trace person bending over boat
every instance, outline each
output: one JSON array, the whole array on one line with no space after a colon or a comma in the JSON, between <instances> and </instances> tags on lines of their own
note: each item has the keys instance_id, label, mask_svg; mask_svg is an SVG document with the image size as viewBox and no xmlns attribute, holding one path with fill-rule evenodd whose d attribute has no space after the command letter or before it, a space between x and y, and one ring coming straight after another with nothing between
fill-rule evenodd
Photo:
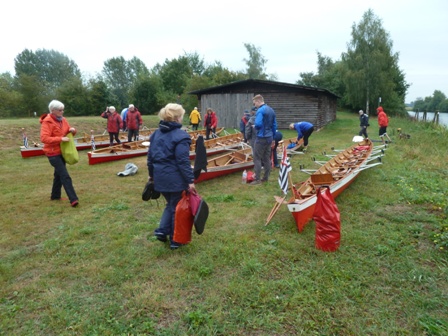
<instances>
[{"instance_id":1,"label":"person bending over boat","mask_svg":"<svg viewBox=\"0 0 448 336\"><path fill-rule=\"evenodd\" d=\"M121 128L122 130L123 126L123 122L121 116L117 112L114 106L109 106L106 111L101 114L101 117L107 119L107 130L109 134L110 144L111 147L113 144L114 138L118 145L122 142L119 139L119 133Z\"/></svg>"},{"instance_id":2,"label":"person bending over boat","mask_svg":"<svg viewBox=\"0 0 448 336\"><path fill-rule=\"evenodd\" d=\"M67 170L65 161L62 155L60 146L61 142L69 142L68 133L76 134L75 128L71 127L67 121L63 116L64 110L64 104L56 100L54 100L49 103L49 114L42 115L40 120L41 126L41 131L40 133L41 141L44 145L43 150L53 168L54 167L53 182L50 200L61 200L61 189L64 188L72 207L76 207L78 204L78 198L73 186L71 178Z\"/></svg>"},{"instance_id":3,"label":"person bending over boat","mask_svg":"<svg viewBox=\"0 0 448 336\"><path fill-rule=\"evenodd\" d=\"M296 130L298 134L297 140L296 144L302 137L304 140L304 152L307 148L308 144L308 140L314 130L314 125L308 122L304 121L304 122L291 123L289 126L289 129L294 130Z\"/></svg>"},{"instance_id":4,"label":"person bending over boat","mask_svg":"<svg viewBox=\"0 0 448 336\"><path fill-rule=\"evenodd\" d=\"M195 191L194 176L189 157L191 141L189 134L181 129L182 125L182 121L185 111L182 106L178 104L170 103L160 110L158 115L161 120L159 124L159 128L150 136L150 145L147 157L147 163L149 175L149 181L154 181L154 189L162 194L166 200L166 206L163 213L158 227L154 232L155 237L160 241L165 242L170 239L170 249L176 249L182 245L173 241L175 212L177 204L181 199L183 190Z\"/></svg>"}]
</instances>

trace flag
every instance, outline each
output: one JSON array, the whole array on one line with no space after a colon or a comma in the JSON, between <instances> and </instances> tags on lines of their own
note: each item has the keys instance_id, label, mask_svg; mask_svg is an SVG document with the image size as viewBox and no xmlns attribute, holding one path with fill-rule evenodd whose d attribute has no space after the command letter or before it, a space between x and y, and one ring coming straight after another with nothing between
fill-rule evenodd
<instances>
[{"instance_id":1,"label":"flag","mask_svg":"<svg viewBox=\"0 0 448 336\"><path fill-rule=\"evenodd\" d=\"M287 194L288 186L288 174L292 169L291 165L290 164L289 158L286 153L286 146L283 146L283 152L282 159L280 165L279 177L278 180L280 187L284 193L285 194Z\"/></svg>"},{"instance_id":2,"label":"flag","mask_svg":"<svg viewBox=\"0 0 448 336\"><path fill-rule=\"evenodd\" d=\"M95 136L91 135L91 146L93 151L97 149L96 148L94 137Z\"/></svg>"},{"instance_id":3,"label":"flag","mask_svg":"<svg viewBox=\"0 0 448 336\"><path fill-rule=\"evenodd\" d=\"M28 139L26 134L24 131L23 136L23 144L25 148L28 148L29 144L28 143Z\"/></svg>"}]
</instances>

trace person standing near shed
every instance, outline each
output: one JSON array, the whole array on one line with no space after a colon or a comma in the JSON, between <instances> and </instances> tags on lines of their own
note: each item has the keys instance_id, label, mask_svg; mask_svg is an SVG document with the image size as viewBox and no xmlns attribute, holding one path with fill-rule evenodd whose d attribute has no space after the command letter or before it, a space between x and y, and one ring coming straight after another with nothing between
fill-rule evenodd
<instances>
[{"instance_id":1,"label":"person standing near shed","mask_svg":"<svg viewBox=\"0 0 448 336\"><path fill-rule=\"evenodd\" d=\"M216 135L216 131L218 120L216 114L211 108L207 108L205 117L204 118L204 126L206 129L206 140L210 139L210 133L212 133L212 136Z\"/></svg>"},{"instance_id":2,"label":"person standing near shed","mask_svg":"<svg viewBox=\"0 0 448 336\"><path fill-rule=\"evenodd\" d=\"M192 126L192 130L198 130L198 126L201 120L201 116L199 112L197 107L194 107L189 116L190 122Z\"/></svg>"},{"instance_id":3,"label":"person standing near shed","mask_svg":"<svg viewBox=\"0 0 448 336\"><path fill-rule=\"evenodd\" d=\"M255 130L257 134L254 151L254 162L255 180L249 184L252 185L256 185L268 181L271 168L271 147L275 146L274 137L277 127L275 111L269 106L265 104L263 96L257 94L253 99L253 103L257 110L255 120ZM261 172L263 166L264 171L264 175L261 179Z\"/></svg>"}]
</instances>

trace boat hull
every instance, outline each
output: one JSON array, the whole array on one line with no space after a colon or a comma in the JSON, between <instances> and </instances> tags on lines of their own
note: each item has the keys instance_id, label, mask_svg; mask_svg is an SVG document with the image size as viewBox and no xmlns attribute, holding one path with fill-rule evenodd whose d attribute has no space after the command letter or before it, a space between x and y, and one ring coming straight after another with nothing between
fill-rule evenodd
<instances>
[{"instance_id":1,"label":"boat hull","mask_svg":"<svg viewBox=\"0 0 448 336\"><path fill-rule=\"evenodd\" d=\"M245 162L240 164L234 164L227 166L217 167L213 167L207 170L207 172L201 172L200 176L195 181L195 183L198 183L215 178L231 174L237 172L253 168L254 166L253 160L249 162Z\"/></svg>"},{"instance_id":2,"label":"boat hull","mask_svg":"<svg viewBox=\"0 0 448 336\"><path fill-rule=\"evenodd\" d=\"M28 158L33 157L40 156L44 155L43 148L42 146L36 147L29 147L27 148L21 145L20 149L22 158ZM80 144L76 144L77 151L91 149L91 144L89 143L84 143ZM95 143L96 148L101 148L109 146L109 141L105 141L103 142L99 142Z\"/></svg>"},{"instance_id":3,"label":"boat hull","mask_svg":"<svg viewBox=\"0 0 448 336\"><path fill-rule=\"evenodd\" d=\"M317 194L304 200L296 200L296 202L287 204L288 208L294 218L297 226L298 232L302 232L306 224L312 219L314 212L315 207L317 200ZM347 175L343 178L330 186L330 191L334 199L341 194L356 178L360 171L354 172Z\"/></svg>"}]
</instances>

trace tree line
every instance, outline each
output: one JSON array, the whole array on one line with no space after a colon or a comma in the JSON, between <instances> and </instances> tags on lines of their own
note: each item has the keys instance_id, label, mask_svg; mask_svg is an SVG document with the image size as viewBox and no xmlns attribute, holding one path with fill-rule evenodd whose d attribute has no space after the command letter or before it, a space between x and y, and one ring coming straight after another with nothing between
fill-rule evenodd
<instances>
[{"instance_id":1,"label":"tree line","mask_svg":"<svg viewBox=\"0 0 448 336\"><path fill-rule=\"evenodd\" d=\"M46 112L49 101L56 98L64 102L67 115L80 116L96 115L105 110L107 106L114 105L118 111L132 103L144 114L155 113L168 102L181 102L188 112L198 103L196 96L187 94L191 91L247 79L277 80L276 75L266 73L267 60L261 53L260 49L249 43L244 43L249 57L243 60L247 68L242 71L231 71L218 61L207 65L197 52L187 53L174 59L166 60L150 69L137 57L127 60L120 56L105 61L101 72L92 77L83 76L76 63L58 51L42 49L34 51L26 49L15 58L15 76L8 73L0 74L0 117L26 117ZM390 114L405 114L405 96L409 85L405 79L405 75L398 65L399 55L392 52L393 43L389 35L382 26L381 20L369 9L358 24L353 23L350 41L340 60L334 60L317 52L318 73L308 72L300 73L296 84L326 89L341 97L338 101L339 107L355 111L362 109L368 111L377 107L380 102Z\"/></svg>"},{"instance_id":2,"label":"tree line","mask_svg":"<svg viewBox=\"0 0 448 336\"><path fill-rule=\"evenodd\" d=\"M430 96L423 98L417 98L415 102L413 102L412 106L414 111L427 112L448 112L448 100L445 94L439 90L435 90L432 96Z\"/></svg>"}]
</instances>

